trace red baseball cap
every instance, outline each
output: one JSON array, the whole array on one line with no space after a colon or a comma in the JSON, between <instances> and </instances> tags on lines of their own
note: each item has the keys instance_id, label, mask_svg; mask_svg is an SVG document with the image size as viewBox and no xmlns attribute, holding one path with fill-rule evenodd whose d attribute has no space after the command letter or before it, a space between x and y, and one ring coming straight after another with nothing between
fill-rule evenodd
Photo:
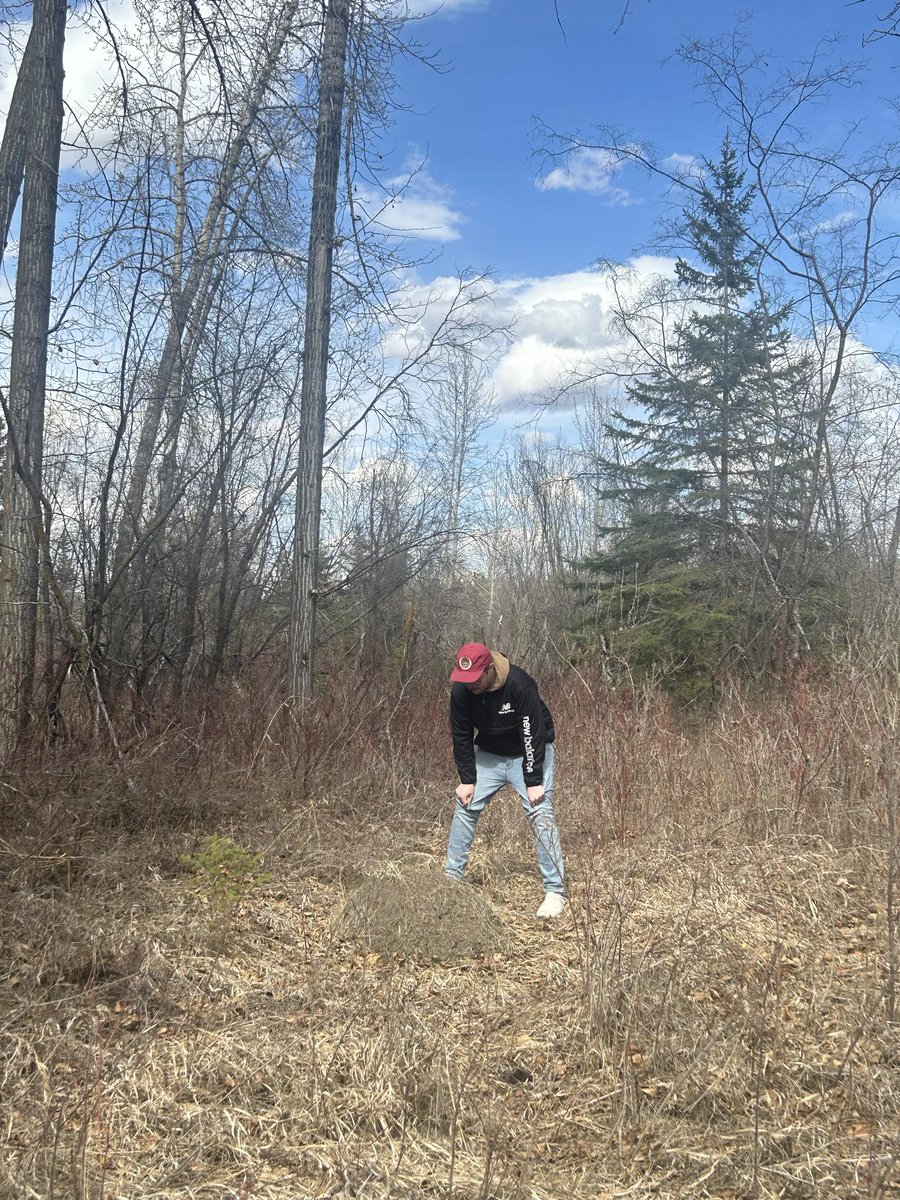
<instances>
[{"instance_id":1,"label":"red baseball cap","mask_svg":"<svg viewBox=\"0 0 900 1200\"><path fill-rule=\"evenodd\" d=\"M456 654L454 668L451 673L451 680L455 682L473 683L479 679L486 669L492 665L493 659L490 651L486 645L479 643L467 643L462 646Z\"/></svg>"}]
</instances>

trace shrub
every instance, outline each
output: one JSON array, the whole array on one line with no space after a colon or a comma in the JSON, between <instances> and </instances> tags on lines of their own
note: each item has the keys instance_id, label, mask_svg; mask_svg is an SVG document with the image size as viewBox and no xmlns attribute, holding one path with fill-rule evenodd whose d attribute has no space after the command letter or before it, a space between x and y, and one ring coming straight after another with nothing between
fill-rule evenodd
<instances>
[{"instance_id":1,"label":"shrub","mask_svg":"<svg viewBox=\"0 0 900 1200\"><path fill-rule=\"evenodd\" d=\"M231 912L243 903L255 889L271 881L271 875L259 870L262 860L262 854L255 854L228 838L213 833L205 838L202 848L196 853L182 856L180 862L194 873L197 887L207 894L213 905L222 912Z\"/></svg>"}]
</instances>

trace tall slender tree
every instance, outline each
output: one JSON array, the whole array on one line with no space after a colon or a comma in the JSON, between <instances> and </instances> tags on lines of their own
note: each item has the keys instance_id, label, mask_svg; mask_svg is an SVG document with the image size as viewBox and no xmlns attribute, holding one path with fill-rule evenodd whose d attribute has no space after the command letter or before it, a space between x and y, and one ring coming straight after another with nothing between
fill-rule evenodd
<instances>
[{"instance_id":1,"label":"tall slender tree","mask_svg":"<svg viewBox=\"0 0 900 1200\"><path fill-rule=\"evenodd\" d=\"M349 16L349 0L329 0L326 12L321 67L316 150L312 196L300 419L300 445L296 496L288 673L289 691L294 698L303 701L312 697L315 645L327 375L331 320L332 270L344 105Z\"/></svg>"},{"instance_id":2,"label":"tall slender tree","mask_svg":"<svg viewBox=\"0 0 900 1200\"><path fill-rule=\"evenodd\" d=\"M66 19L66 0L34 0L32 32L24 62L26 73L24 95L14 102L17 117L9 132L12 139L24 138L24 149L11 147L9 159L21 163L24 175L8 398L5 407L7 431L3 479L3 509L0 527L0 761L10 754L29 721L33 692L38 621L39 549L44 533L40 496L42 470L48 334L51 297L63 112L63 55Z\"/></svg>"}]
</instances>

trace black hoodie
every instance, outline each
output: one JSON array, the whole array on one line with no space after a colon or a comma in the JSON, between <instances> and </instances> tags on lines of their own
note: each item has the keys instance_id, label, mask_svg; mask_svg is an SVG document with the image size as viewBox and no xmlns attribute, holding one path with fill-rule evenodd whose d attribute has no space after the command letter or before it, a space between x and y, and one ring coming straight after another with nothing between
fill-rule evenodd
<instances>
[{"instance_id":1,"label":"black hoodie","mask_svg":"<svg viewBox=\"0 0 900 1200\"><path fill-rule=\"evenodd\" d=\"M455 761L461 783L466 784L476 783L475 744L484 751L506 758L521 757L526 786L542 785L545 747L554 741L555 733L552 716L539 694L536 682L521 668L510 664L506 680L498 689L475 695L461 683L454 683L451 690L450 717Z\"/></svg>"}]
</instances>

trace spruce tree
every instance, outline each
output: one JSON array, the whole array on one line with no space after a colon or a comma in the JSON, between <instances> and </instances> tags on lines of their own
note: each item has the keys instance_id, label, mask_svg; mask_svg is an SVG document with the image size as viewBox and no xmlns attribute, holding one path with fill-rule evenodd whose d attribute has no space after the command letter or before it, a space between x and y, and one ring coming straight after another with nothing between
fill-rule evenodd
<instances>
[{"instance_id":1,"label":"spruce tree","mask_svg":"<svg viewBox=\"0 0 900 1200\"><path fill-rule=\"evenodd\" d=\"M688 316L675 326L663 367L658 360L626 389L630 407L614 414L607 431L615 451L605 467L603 497L614 500L622 520L602 532L604 551L586 563L592 600L604 599L609 622L620 627L619 645L634 666L662 668L683 692L708 686L722 665L758 652L753 643L779 603L777 577L806 468L802 448L803 419L796 408L807 364L791 359L786 310L772 307L759 295L758 252L747 234L754 189L745 185L737 154L726 136L718 161L709 162L682 226L694 255L676 260L677 289L688 297Z\"/></svg>"}]
</instances>

